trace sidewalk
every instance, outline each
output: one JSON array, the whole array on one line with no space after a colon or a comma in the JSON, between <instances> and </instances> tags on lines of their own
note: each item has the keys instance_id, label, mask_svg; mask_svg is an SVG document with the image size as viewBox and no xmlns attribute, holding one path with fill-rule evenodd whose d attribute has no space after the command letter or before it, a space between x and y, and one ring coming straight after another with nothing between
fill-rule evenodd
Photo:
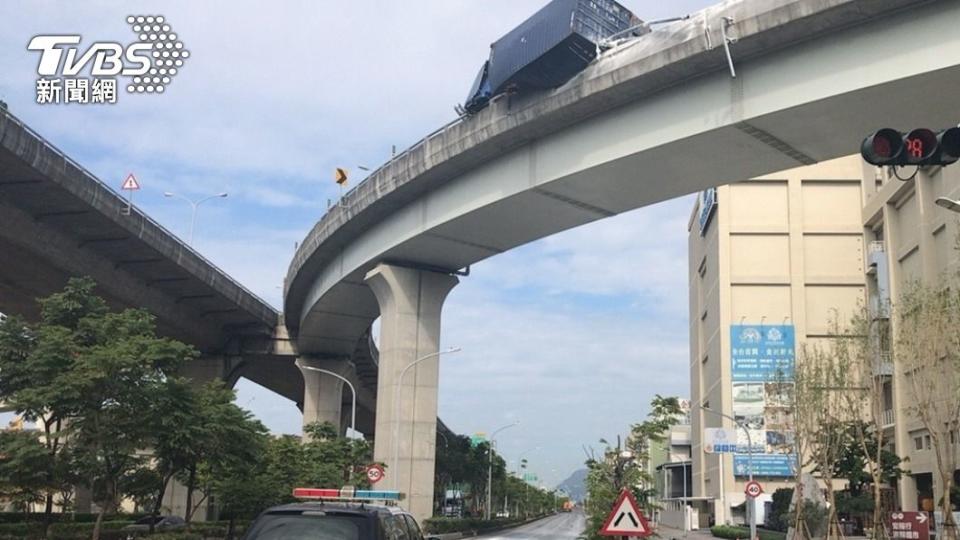
<instances>
[{"instance_id":1,"label":"sidewalk","mask_svg":"<svg viewBox=\"0 0 960 540\"><path fill-rule=\"evenodd\" d=\"M702 540L715 538L708 528L690 531L685 531L661 524L659 524L655 531L662 538L666 540Z\"/></svg>"}]
</instances>

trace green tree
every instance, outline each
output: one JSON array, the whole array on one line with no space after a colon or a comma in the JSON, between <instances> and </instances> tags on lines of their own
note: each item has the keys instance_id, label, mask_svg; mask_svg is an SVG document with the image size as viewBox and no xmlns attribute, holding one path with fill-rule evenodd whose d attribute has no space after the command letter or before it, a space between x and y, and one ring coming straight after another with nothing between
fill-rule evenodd
<instances>
[{"instance_id":1,"label":"green tree","mask_svg":"<svg viewBox=\"0 0 960 540\"><path fill-rule=\"evenodd\" d=\"M266 428L247 411L236 405L234 391L228 388L220 381L213 381L196 390L187 391L193 394L192 402L195 407L191 413L194 429L183 433L185 440L189 439L190 450L179 454L177 475L182 479L187 490L186 512L185 519L189 524L198 508L209 498L213 488L215 478L246 463L257 462L265 450ZM197 488L203 493L199 501L193 502L193 493Z\"/></svg>"},{"instance_id":2,"label":"green tree","mask_svg":"<svg viewBox=\"0 0 960 540\"><path fill-rule=\"evenodd\" d=\"M17 508L29 509L29 505L42 502L55 486L51 486L50 472L52 457L34 433L19 431L1 431L0 436L0 496L10 501Z\"/></svg>"},{"instance_id":3,"label":"green tree","mask_svg":"<svg viewBox=\"0 0 960 540\"><path fill-rule=\"evenodd\" d=\"M654 498L656 494L654 480L642 465L648 462L651 444L662 442L669 436L669 428L677 423L683 415L678 398L656 395L651 402L651 410L646 420L633 426L625 445L612 446L604 440L605 448L601 456L593 456L585 462L588 468L587 482L588 498L585 506L588 522L584 537L590 540L600 540L599 532L607 515L611 510L621 489L630 489L642 509L649 514L655 509Z\"/></svg>"},{"instance_id":4,"label":"green tree","mask_svg":"<svg viewBox=\"0 0 960 540\"><path fill-rule=\"evenodd\" d=\"M63 291L40 300L41 316L38 324L30 325L15 316L0 324L0 398L26 418L37 421L44 429L43 443L48 453L48 487L45 495L48 524L54 495L72 482L71 471L80 471L79 482L90 487L101 510L92 536L97 540L104 513L113 509L129 483L127 479L146 463L141 451L152 444L154 432L149 421L170 374L196 354L192 348L177 341L156 337L153 317L143 310L132 309L110 314L104 300L93 293L95 283L87 278L70 279Z\"/></svg>"},{"instance_id":5,"label":"green tree","mask_svg":"<svg viewBox=\"0 0 960 540\"><path fill-rule=\"evenodd\" d=\"M369 487L369 482L366 477L366 467L373 463L373 447L368 441L361 439L349 439L339 435L339 431L333 424L326 423L312 423L304 427L304 433L307 441L304 445L304 456L307 466L301 478L304 485L335 487L350 485L361 487Z\"/></svg>"}]
</instances>

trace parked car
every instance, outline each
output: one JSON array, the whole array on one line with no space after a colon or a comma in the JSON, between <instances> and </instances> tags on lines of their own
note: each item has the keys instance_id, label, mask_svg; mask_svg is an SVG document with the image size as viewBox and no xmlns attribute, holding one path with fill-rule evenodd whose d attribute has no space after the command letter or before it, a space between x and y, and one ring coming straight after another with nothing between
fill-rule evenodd
<instances>
[{"instance_id":1,"label":"parked car","mask_svg":"<svg viewBox=\"0 0 960 540\"><path fill-rule=\"evenodd\" d=\"M184 519L178 516L147 516L136 521L135 523L126 526L121 530L130 531L148 531L152 521L155 531L165 531L181 529L186 527L186 523Z\"/></svg>"}]
</instances>

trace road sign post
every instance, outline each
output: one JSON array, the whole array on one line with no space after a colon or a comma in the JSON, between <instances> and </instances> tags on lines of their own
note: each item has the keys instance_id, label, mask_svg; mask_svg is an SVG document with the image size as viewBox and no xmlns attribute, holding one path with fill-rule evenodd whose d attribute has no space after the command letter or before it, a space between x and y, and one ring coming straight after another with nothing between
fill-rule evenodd
<instances>
[{"instance_id":1,"label":"road sign post","mask_svg":"<svg viewBox=\"0 0 960 540\"><path fill-rule=\"evenodd\" d=\"M129 173L127 177L122 184L121 189L128 192L127 206L121 213L124 215L130 215L132 210L132 200L134 191L141 190L139 183L133 174L134 173Z\"/></svg>"},{"instance_id":2,"label":"road sign post","mask_svg":"<svg viewBox=\"0 0 960 540\"><path fill-rule=\"evenodd\" d=\"M896 512L891 513L890 525L891 533L890 538L894 540L930 540L930 529L929 518L926 512L910 511Z\"/></svg>"},{"instance_id":3,"label":"road sign post","mask_svg":"<svg viewBox=\"0 0 960 540\"><path fill-rule=\"evenodd\" d=\"M366 470L366 476L368 480L371 484L375 484L384 478L384 471L383 467L378 464L373 464L368 466Z\"/></svg>"},{"instance_id":4,"label":"road sign post","mask_svg":"<svg viewBox=\"0 0 960 540\"><path fill-rule=\"evenodd\" d=\"M599 533L602 536L647 537L654 534L642 513L636 500L629 489L623 489L613 507Z\"/></svg>"}]
</instances>

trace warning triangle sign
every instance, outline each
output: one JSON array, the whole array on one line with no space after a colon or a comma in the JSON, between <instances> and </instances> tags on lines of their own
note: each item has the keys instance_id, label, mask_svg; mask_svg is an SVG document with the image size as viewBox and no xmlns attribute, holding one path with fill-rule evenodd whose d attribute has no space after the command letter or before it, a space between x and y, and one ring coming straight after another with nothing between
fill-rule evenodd
<instances>
[{"instance_id":1,"label":"warning triangle sign","mask_svg":"<svg viewBox=\"0 0 960 540\"><path fill-rule=\"evenodd\" d=\"M614 505L613 510L606 520L600 531L600 535L607 536L623 536L646 537L654 534L640 510L636 500L629 490L624 489Z\"/></svg>"},{"instance_id":2,"label":"warning triangle sign","mask_svg":"<svg viewBox=\"0 0 960 540\"><path fill-rule=\"evenodd\" d=\"M131 172L121 186L123 190L139 190L140 186L137 180Z\"/></svg>"}]
</instances>

